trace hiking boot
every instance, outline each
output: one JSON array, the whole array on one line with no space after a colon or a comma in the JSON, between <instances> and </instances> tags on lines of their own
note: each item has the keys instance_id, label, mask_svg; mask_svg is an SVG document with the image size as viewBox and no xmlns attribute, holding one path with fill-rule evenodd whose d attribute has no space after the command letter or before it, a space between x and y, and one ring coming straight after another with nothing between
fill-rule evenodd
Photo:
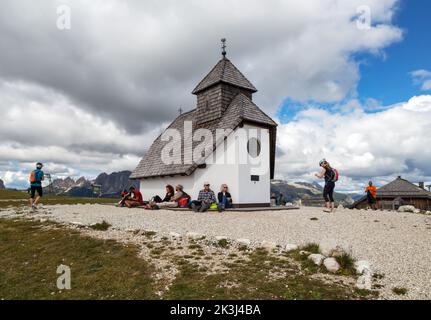
<instances>
[{"instance_id":1,"label":"hiking boot","mask_svg":"<svg viewBox=\"0 0 431 320\"><path fill-rule=\"evenodd\" d=\"M195 203L193 203L191 204L191 208L194 212L198 212L199 210L199 209Z\"/></svg>"}]
</instances>

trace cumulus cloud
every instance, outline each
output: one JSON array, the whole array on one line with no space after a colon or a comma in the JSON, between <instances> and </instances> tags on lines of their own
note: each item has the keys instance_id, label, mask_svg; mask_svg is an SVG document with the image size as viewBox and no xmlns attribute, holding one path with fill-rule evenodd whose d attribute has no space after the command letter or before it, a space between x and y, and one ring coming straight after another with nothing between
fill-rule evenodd
<instances>
[{"instance_id":1,"label":"cumulus cloud","mask_svg":"<svg viewBox=\"0 0 431 320\"><path fill-rule=\"evenodd\" d=\"M431 89L431 71L421 69L411 72L410 74L413 80L414 84L419 85L423 91L430 91Z\"/></svg>"},{"instance_id":2,"label":"cumulus cloud","mask_svg":"<svg viewBox=\"0 0 431 320\"><path fill-rule=\"evenodd\" d=\"M363 109L357 108L347 113L334 114L322 109L312 107L299 113L296 120L280 126L278 134L278 145L283 154L277 159L277 168L280 178L287 178L291 180L315 180L314 173L319 170L318 165L320 159L325 158L335 167L339 169L343 178L338 187L343 190L357 190L359 186L372 178L381 183L386 182L396 176L401 175L413 181L431 181L431 151L427 146L431 145L431 136L427 132L431 126L431 95L416 96L406 102L376 113L366 113Z\"/></svg>"},{"instance_id":3,"label":"cumulus cloud","mask_svg":"<svg viewBox=\"0 0 431 320\"><path fill-rule=\"evenodd\" d=\"M120 1L48 0L35 4L27 0L5 0L0 13L0 109L3 121L0 133L0 176L26 170L36 159L50 164L53 171L58 170L58 174L89 174L117 169L133 169L142 154L164 126L175 118L179 107L185 110L195 108L195 97L189 93L220 57L219 39L225 36L228 40L228 56L259 89L254 99L268 114L274 114L286 98L303 102L335 103L356 95L356 86L359 80L359 62L355 60L356 53L368 53L383 56L386 47L402 39L403 32L391 23L398 4L397 0L352 0L348 1L320 0L305 1L299 0L236 0L190 0L178 1L170 0ZM57 9L58 5L69 5L72 16L70 30L58 30L57 25ZM364 5L369 6L372 18L370 28L364 30L356 26L357 8Z\"/></svg>"}]
</instances>

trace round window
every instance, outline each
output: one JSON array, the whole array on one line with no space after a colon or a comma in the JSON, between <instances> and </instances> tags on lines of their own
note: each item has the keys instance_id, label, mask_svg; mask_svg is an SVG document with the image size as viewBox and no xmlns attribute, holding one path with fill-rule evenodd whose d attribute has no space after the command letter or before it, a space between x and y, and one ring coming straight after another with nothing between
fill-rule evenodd
<instances>
[{"instance_id":1,"label":"round window","mask_svg":"<svg viewBox=\"0 0 431 320\"><path fill-rule=\"evenodd\" d=\"M248 153L251 157L255 158L259 156L261 151L261 146L260 141L256 138L250 138L248 141L247 145L247 149Z\"/></svg>"}]
</instances>

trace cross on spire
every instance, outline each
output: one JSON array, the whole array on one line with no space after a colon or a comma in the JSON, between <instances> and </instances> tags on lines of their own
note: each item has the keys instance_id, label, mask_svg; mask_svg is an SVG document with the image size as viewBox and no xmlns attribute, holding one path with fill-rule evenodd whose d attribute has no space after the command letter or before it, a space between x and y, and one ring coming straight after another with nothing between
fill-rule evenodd
<instances>
[{"instance_id":1,"label":"cross on spire","mask_svg":"<svg viewBox=\"0 0 431 320\"><path fill-rule=\"evenodd\" d=\"M180 107L178 110L180 116L181 114L182 116L183 111L184 110Z\"/></svg>"},{"instance_id":2,"label":"cross on spire","mask_svg":"<svg viewBox=\"0 0 431 320\"><path fill-rule=\"evenodd\" d=\"M221 40L222 44L222 54L224 58L226 55L226 38L222 38Z\"/></svg>"}]
</instances>

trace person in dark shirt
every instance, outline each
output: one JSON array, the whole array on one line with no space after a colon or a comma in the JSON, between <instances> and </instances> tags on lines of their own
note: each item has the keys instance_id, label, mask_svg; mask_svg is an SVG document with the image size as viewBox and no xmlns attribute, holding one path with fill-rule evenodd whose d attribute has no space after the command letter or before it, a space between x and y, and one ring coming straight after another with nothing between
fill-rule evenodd
<instances>
[{"instance_id":1,"label":"person in dark shirt","mask_svg":"<svg viewBox=\"0 0 431 320\"><path fill-rule=\"evenodd\" d=\"M320 161L319 165L323 170L315 176L319 178L324 178L325 182L324 190L323 191L323 195L325 202L326 207L323 212L331 213L335 211L335 204L333 196L335 187L335 182L336 174L334 170L330 165L326 159Z\"/></svg>"},{"instance_id":2,"label":"person in dark shirt","mask_svg":"<svg viewBox=\"0 0 431 320\"><path fill-rule=\"evenodd\" d=\"M30 196L29 203L32 208L36 209L38 203L43 195L42 182L44 179L44 172L42 171L43 165L42 163L38 162L36 165L36 169L31 172L30 177ZM36 199L35 197L36 191L38 195L37 195Z\"/></svg>"},{"instance_id":3,"label":"person in dark shirt","mask_svg":"<svg viewBox=\"0 0 431 320\"><path fill-rule=\"evenodd\" d=\"M218 194L218 211L220 212L228 208L231 208L232 206L232 197L230 193L229 192L228 186L226 184L222 184L220 192Z\"/></svg>"}]
</instances>

